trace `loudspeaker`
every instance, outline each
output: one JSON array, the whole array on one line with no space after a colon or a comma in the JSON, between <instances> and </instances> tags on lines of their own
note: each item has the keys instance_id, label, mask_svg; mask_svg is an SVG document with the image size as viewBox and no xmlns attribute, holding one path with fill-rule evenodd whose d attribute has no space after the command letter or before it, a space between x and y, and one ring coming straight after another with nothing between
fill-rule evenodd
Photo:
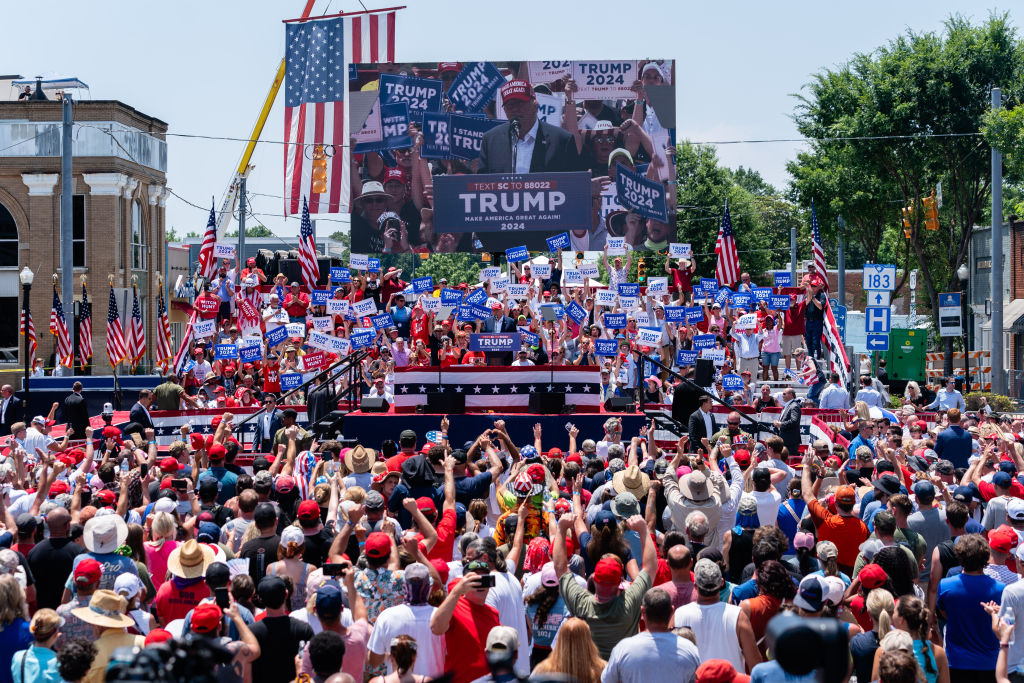
<instances>
[{"instance_id":1,"label":"loudspeaker","mask_svg":"<svg viewBox=\"0 0 1024 683\"><path fill-rule=\"evenodd\" d=\"M529 399L529 408L530 412L538 414L560 414L565 407L565 392L554 392L552 393L531 393Z\"/></svg>"},{"instance_id":2,"label":"loudspeaker","mask_svg":"<svg viewBox=\"0 0 1024 683\"><path fill-rule=\"evenodd\" d=\"M672 410L672 416L674 420L682 425L684 429L687 427L689 418L692 413L698 409L701 398L705 392L687 382L682 382L676 388L673 395Z\"/></svg>"},{"instance_id":3,"label":"loudspeaker","mask_svg":"<svg viewBox=\"0 0 1024 683\"><path fill-rule=\"evenodd\" d=\"M301 271L301 267L297 259L289 259L279 259L278 264L278 272L285 275L287 283L296 282L302 283Z\"/></svg>"},{"instance_id":4,"label":"loudspeaker","mask_svg":"<svg viewBox=\"0 0 1024 683\"><path fill-rule=\"evenodd\" d=\"M318 266L320 277L317 283L319 285L325 284L329 281L330 269L332 265L332 258L318 255L317 258Z\"/></svg>"},{"instance_id":5,"label":"loudspeaker","mask_svg":"<svg viewBox=\"0 0 1024 683\"><path fill-rule=\"evenodd\" d=\"M709 387L713 384L715 371L714 364L712 360L705 358L696 358L694 382L701 387Z\"/></svg>"},{"instance_id":6,"label":"loudspeaker","mask_svg":"<svg viewBox=\"0 0 1024 683\"><path fill-rule=\"evenodd\" d=\"M610 412L633 412L635 408L634 401L628 397L622 397L610 396L605 403L605 409Z\"/></svg>"},{"instance_id":7,"label":"loudspeaker","mask_svg":"<svg viewBox=\"0 0 1024 683\"><path fill-rule=\"evenodd\" d=\"M427 392L426 412L436 414L465 414L465 394L449 392Z\"/></svg>"},{"instance_id":8,"label":"loudspeaker","mask_svg":"<svg viewBox=\"0 0 1024 683\"><path fill-rule=\"evenodd\" d=\"M360 404L360 410L363 412L388 412L389 406L388 402L383 398L375 397L363 397Z\"/></svg>"},{"instance_id":9,"label":"loudspeaker","mask_svg":"<svg viewBox=\"0 0 1024 683\"><path fill-rule=\"evenodd\" d=\"M321 439L325 437L331 437L342 432L344 417L347 411L338 410L334 410L318 420L315 424L310 427L313 432L318 435Z\"/></svg>"}]
</instances>

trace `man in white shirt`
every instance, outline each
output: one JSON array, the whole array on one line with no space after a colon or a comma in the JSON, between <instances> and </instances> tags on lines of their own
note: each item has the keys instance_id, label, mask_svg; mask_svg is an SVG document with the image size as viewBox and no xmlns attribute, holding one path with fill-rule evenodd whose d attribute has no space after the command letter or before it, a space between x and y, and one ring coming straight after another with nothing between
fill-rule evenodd
<instances>
[{"instance_id":1,"label":"man in white shirt","mask_svg":"<svg viewBox=\"0 0 1024 683\"><path fill-rule=\"evenodd\" d=\"M869 407L876 407L881 408L883 407L881 394L872 387L872 380L868 375L860 377L861 387L856 395L856 401L862 401Z\"/></svg>"},{"instance_id":2,"label":"man in white shirt","mask_svg":"<svg viewBox=\"0 0 1024 683\"><path fill-rule=\"evenodd\" d=\"M522 349L522 348L518 351L517 358L510 364L515 367L519 367L534 366L534 362L527 358L528 349Z\"/></svg>"},{"instance_id":3,"label":"man in white shirt","mask_svg":"<svg viewBox=\"0 0 1024 683\"><path fill-rule=\"evenodd\" d=\"M31 459L37 458L36 449L39 448L45 452L50 451L59 451L61 448L54 439L49 436L49 426L45 417L39 416L35 416L26 431L24 439L24 444L25 450Z\"/></svg>"},{"instance_id":4,"label":"man in white shirt","mask_svg":"<svg viewBox=\"0 0 1024 683\"><path fill-rule=\"evenodd\" d=\"M966 409L966 405L963 397L961 393L955 389L955 379L951 376L945 379L944 387L938 391L935 399L932 403L925 407L925 410L932 410L937 408L940 410L947 411L953 408L957 408L963 413Z\"/></svg>"},{"instance_id":5,"label":"man in white shirt","mask_svg":"<svg viewBox=\"0 0 1024 683\"><path fill-rule=\"evenodd\" d=\"M692 642L673 633L671 629L673 618L672 599L668 592L660 588L652 588L642 597L641 614L647 630L620 641L613 649L601 677L602 683L672 683L692 680L701 661L699 650Z\"/></svg>"},{"instance_id":6,"label":"man in white shirt","mask_svg":"<svg viewBox=\"0 0 1024 683\"><path fill-rule=\"evenodd\" d=\"M848 392L844 387L840 385L840 379L838 373L831 373L829 376L829 383L819 396L818 405L819 409L839 409L848 410L850 407L850 397Z\"/></svg>"},{"instance_id":7,"label":"man in white shirt","mask_svg":"<svg viewBox=\"0 0 1024 683\"><path fill-rule=\"evenodd\" d=\"M433 634L430 628L430 621L436 609L427 603L432 583L428 568L422 563L413 563L406 567L404 574L404 603L384 609L378 616L368 643L368 664L371 669L376 669L387 660L392 640L398 636L405 635L412 637L417 645L417 657L412 669L408 673L430 677L438 676L444 672L444 637ZM388 661L388 674L393 673L392 663Z\"/></svg>"},{"instance_id":8,"label":"man in white shirt","mask_svg":"<svg viewBox=\"0 0 1024 683\"><path fill-rule=\"evenodd\" d=\"M366 396L370 398L384 398L391 406L394 402L394 396L391 392L387 390L385 383L385 378L383 375L379 375L374 378L374 384Z\"/></svg>"}]
</instances>

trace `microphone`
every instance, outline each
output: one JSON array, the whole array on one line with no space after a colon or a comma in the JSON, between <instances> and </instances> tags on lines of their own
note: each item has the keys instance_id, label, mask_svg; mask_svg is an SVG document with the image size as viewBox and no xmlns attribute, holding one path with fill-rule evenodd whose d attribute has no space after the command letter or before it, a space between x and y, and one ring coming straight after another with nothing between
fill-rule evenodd
<instances>
[{"instance_id":1,"label":"microphone","mask_svg":"<svg viewBox=\"0 0 1024 683\"><path fill-rule=\"evenodd\" d=\"M509 120L510 130L510 134L516 138L520 137L520 121L518 117L514 117Z\"/></svg>"}]
</instances>

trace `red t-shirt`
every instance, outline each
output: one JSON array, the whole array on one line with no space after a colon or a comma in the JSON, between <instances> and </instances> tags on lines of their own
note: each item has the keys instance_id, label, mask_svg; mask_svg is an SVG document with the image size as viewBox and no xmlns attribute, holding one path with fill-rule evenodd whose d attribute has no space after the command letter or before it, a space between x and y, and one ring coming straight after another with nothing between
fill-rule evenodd
<instances>
[{"instance_id":1,"label":"red t-shirt","mask_svg":"<svg viewBox=\"0 0 1024 683\"><path fill-rule=\"evenodd\" d=\"M269 363L265 370L265 376L263 384L263 392L278 393L280 392L279 370L277 366Z\"/></svg>"},{"instance_id":2,"label":"red t-shirt","mask_svg":"<svg viewBox=\"0 0 1024 683\"><path fill-rule=\"evenodd\" d=\"M310 300L307 294L300 292L297 298L290 293L288 294L283 305L289 316L296 317L302 317L307 315L307 307L300 304L300 302L308 305Z\"/></svg>"},{"instance_id":3,"label":"red t-shirt","mask_svg":"<svg viewBox=\"0 0 1024 683\"><path fill-rule=\"evenodd\" d=\"M385 462L388 471L398 472L401 473L404 462L411 457L417 454L415 453L411 453L407 454L401 452L389 458Z\"/></svg>"},{"instance_id":4,"label":"red t-shirt","mask_svg":"<svg viewBox=\"0 0 1024 683\"><path fill-rule=\"evenodd\" d=\"M445 635L445 670L453 672L452 683L468 683L489 674L490 670L485 657L485 647L487 636L493 627L500 625L499 615L496 609L490 606L472 603L463 595L456 603L448 631Z\"/></svg>"},{"instance_id":5,"label":"red t-shirt","mask_svg":"<svg viewBox=\"0 0 1024 683\"><path fill-rule=\"evenodd\" d=\"M795 304L791 303L790 307L785 313L785 319L783 331L783 336L790 336L803 335L805 328L805 316L806 302L801 299Z\"/></svg>"},{"instance_id":6,"label":"red t-shirt","mask_svg":"<svg viewBox=\"0 0 1024 683\"><path fill-rule=\"evenodd\" d=\"M153 602L154 611L161 623L165 625L176 619L182 619L202 600L212 596L207 583L203 580L183 589L175 587L175 579L169 579L160 586Z\"/></svg>"},{"instance_id":7,"label":"red t-shirt","mask_svg":"<svg viewBox=\"0 0 1024 683\"><path fill-rule=\"evenodd\" d=\"M453 550L456 537L456 512L452 509L443 511L441 520L436 527L438 539L434 546L427 555L429 560L440 559L446 562L452 562Z\"/></svg>"},{"instance_id":8,"label":"red t-shirt","mask_svg":"<svg viewBox=\"0 0 1024 683\"><path fill-rule=\"evenodd\" d=\"M204 293L196 298L193 307L198 319L207 320L216 318L218 314L221 301L217 295L212 293ZM204 301L213 302L209 304L203 304Z\"/></svg>"},{"instance_id":9,"label":"red t-shirt","mask_svg":"<svg viewBox=\"0 0 1024 683\"><path fill-rule=\"evenodd\" d=\"M983 500L986 502L997 496L994 485L990 482L982 481L978 481L978 488ZM1008 495L1012 497L1024 498L1024 486L1017 479L1013 479L1009 491Z\"/></svg>"}]
</instances>

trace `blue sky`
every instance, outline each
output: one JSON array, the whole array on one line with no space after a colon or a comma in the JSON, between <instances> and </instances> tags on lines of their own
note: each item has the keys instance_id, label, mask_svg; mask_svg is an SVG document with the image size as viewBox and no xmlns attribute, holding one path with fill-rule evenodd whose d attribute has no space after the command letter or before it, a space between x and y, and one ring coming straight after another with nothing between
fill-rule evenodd
<instances>
[{"instance_id":1,"label":"blue sky","mask_svg":"<svg viewBox=\"0 0 1024 683\"><path fill-rule=\"evenodd\" d=\"M640 0L576 3L529 0L506 4L485 0L409 0L398 21L398 60L405 61L572 58L671 58L677 61L677 128L679 137L702 141L797 137L791 118L796 94L816 70L840 64L855 52L872 50L906 29L937 30L953 11L981 22L988 16L992 4L946 0L844 3L802 2L691 2ZM283 53L284 29L280 21L300 14L304 0L182 0L165 4L103 0L77 3L37 0L5 4L4 56L0 70L6 73L75 75L90 85L93 99L119 99L170 124L170 132L243 138L249 133ZM238 162L244 143L174 138L169 139L169 185L185 199L208 208L212 195L219 199ZM283 152L279 143L258 145L249 184L254 211L280 236L296 235L299 221L282 219L282 199L282 186ZM801 149L800 143L723 144L718 151L724 165L753 167L779 188L786 184L785 163ZM209 209L197 209L172 196L167 203L167 223L180 233L203 230ZM279 97L262 136L266 141L283 140L283 97ZM358 0L316 0L315 14L360 10ZM336 224L320 222L318 233L332 232ZM363 0L369 8L393 5Z\"/></svg>"}]
</instances>

